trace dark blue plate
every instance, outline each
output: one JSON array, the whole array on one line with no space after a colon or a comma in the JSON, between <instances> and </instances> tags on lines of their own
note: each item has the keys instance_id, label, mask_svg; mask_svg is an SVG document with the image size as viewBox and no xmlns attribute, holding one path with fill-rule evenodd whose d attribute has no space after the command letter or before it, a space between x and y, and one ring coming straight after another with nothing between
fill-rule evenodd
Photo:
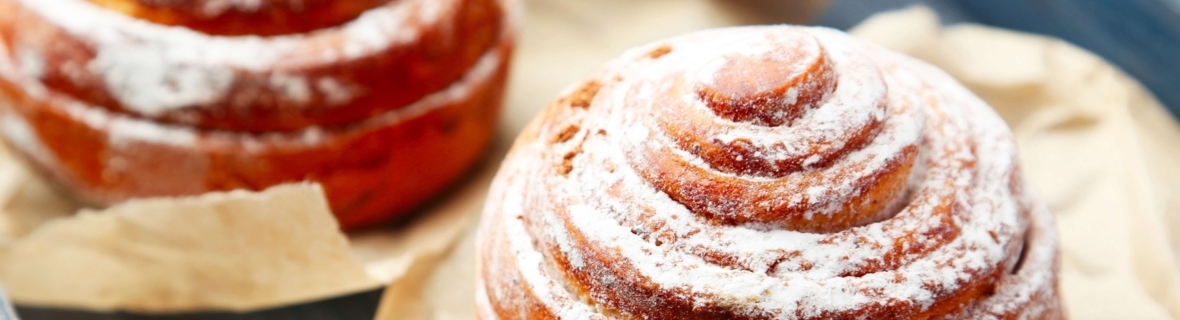
<instances>
[{"instance_id":1,"label":"dark blue plate","mask_svg":"<svg viewBox=\"0 0 1180 320\"><path fill-rule=\"evenodd\" d=\"M168 315L142 315L122 312L114 313L102 313L48 308L28 307L17 306L16 310L22 320L36 320L40 319L55 320L73 320L77 319L100 320L208 320L218 319L251 320L276 319L315 320L347 320L358 319L369 320L374 318L383 290L380 289L316 302L246 313L216 313L212 312ZM0 312L0 320L5 320L3 312Z\"/></svg>"}]
</instances>

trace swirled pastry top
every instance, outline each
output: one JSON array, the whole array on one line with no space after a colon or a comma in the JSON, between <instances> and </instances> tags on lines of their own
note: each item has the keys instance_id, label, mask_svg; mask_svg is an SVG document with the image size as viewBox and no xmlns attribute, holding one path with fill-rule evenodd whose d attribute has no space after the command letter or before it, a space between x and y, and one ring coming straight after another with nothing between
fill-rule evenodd
<instances>
[{"instance_id":1,"label":"swirled pastry top","mask_svg":"<svg viewBox=\"0 0 1180 320\"><path fill-rule=\"evenodd\" d=\"M454 82L495 44L508 16L498 0L405 0L388 2L342 1L305 1L306 6L341 6L345 3L358 3L367 8L349 21L301 33L267 36L265 19L255 21L232 35L209 34L180 25L158 24L119 12L118 2L164 6L162 1L0 0L0 34L25 73L40 80L49 88L108 109L158 121L233 131L291 131L312 125L333 126L357 122L375 114L405 106ZM260 6L276 6L284 1L227 1L231 3L256 3ZM208 5L226 1L194 1Z\"/></svg>"},{"instance_id":2,"label":"swirled pastry top","mask_svg":"<svg viewBox=\"0 0 1180 320\"><path fill-rule=\"evenodd\" d=\"M1055 234L1046 207L1028 192L1020 176L1012 134L990 108L942 71L831 29L779 26L722 29L695 33L631 50L568 92L530 125L518 140L492 186L481 229L478 301L482 318L614 318L701 319L724 318L887 319L1030 316L1034 318L1059 316L1055 286Z\"/></svg>"}]
</instances>

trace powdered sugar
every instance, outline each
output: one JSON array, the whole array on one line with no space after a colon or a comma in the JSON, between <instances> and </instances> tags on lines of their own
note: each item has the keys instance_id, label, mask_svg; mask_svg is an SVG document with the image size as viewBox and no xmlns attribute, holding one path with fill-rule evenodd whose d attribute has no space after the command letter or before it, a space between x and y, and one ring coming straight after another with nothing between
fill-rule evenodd
<instances>
[{"instance_id":1,"label":"powdered sugar","mask_svg":"<svg viewBox=\"0 0 1180 320\"><path fill-rule=\"evenodd\" d=\"M336 105L347 103L349 101L358 94L359 89L351 86L346 85L335 79L326 77L316 81L316 88L321 92L326 95L326 99L329 104Z\"/></svg>"},{"instance_id":2,"label":"powdered sugar","mask_svg":"<svg viewBox=\"0 0 1180 320\"><path fill-rule=\"evenodd\" d=\"M337 49L322 44L339 42L346 59L359 59L372 52L417 41L423 28L407 24L409 17L416 16L421 24L438 23L443 7L453 5L454 1L411 0L394 6L384 6L369 10L356 19L339 27L300 35L286 35L270 37L246 36L212 36L181 27L159 25L125 16L82 0L20 0L22 5L73 35L88 42L94 48L95 58L86 65L84 71L98 75L104 85L120 103L143 115L154 116L173 109L203 105L225 98L242 73L295 70L319 63L339 63L338 55L326 53ZM259 0L225 0L206 2L206 9L217 11L230 10L251 10L261 5ZM348 101L352 96L343 95L329 97L338 104ZM316 81L339 81L334 79L321 78Z\"/></svg>"},{"instance_id":3,"label":"powdered sugar","mask_svg":"<svg viewBox=\"0 0 1180 320\"><path fill-rule=\"evenodd\" d=\"M25 120L6 111L0 109L0 133L16 148L22 152L32 157L38 162L53 165L57 164L56 158L53 155L41 142L31 126Z\"/></svg>"},{"instance_id":4,"label":"powdered sugar","mask_svg":"<svg viewBox=\"0 0 1180 320\"><path fill-rule=\"evenodd\" d=\"M311 98L311 89L306 78L301 76L287 75L280 73L275 73L270 76L270 85L275 91L283 93L280 96L300 104L306 104ZM322 89L321 92L329 92Z\"/></svg>"},{"instance_id":5,"label":"powdered sugar","mask_svg":"<svg viewBox=\"0 0 1180 320\"><path fill-rule=\"evenodd\" d=\"M542 131L539 138L520 141L506 161L489 195L481 235L492 235L480 252L527 264L553 265L551 269L500 270L485 278L488 302L510 310L536 306L557 315L574 305L643 317L657 310L666 317L722 309L739 318L903 317L922 313L974 286L989 286L989 275L1004 272L1028 227L1024 196L1010 190L1015 149L1010 134L988 107L948 77L924 65L825 28L765 27L706 31L631 50L589 80L603 84L589 109L569 109L563 117L549 112L549 121L573 121L580 129L571 141L580 149L550 146L554 132ZM815 35L830 53L841 81L830 99L787 127L744 126L719 118L713 121L738 128L715 134L718 140L743 141L765 149L763 159L777 159L792 151L806 162L800 171L771 177L718 172L714 163L680 147L679 138L651 119L661 106L647 100L670 90L663 81L690 74L676 68L713 68L717 62L683 63L677 55L700 55L703 62L718 51L744 49L725 47L743 38L801 31ZM836 216L847 201L885 201L887 209L872 216L886 220L827 233L797 232L772 224L730 224L716 221L664 191L668 184L702 186L726 190L728 198L760 194L776 203L713 202L705 209L736 215L782 204L811 208L805 214ZM883 120L871 140L820 168L811 154L816 142L843 135L858 121L870 122L875 116ZM888 170L911 147L918 151L903 191L884 199L860 198L862 180ZM531 294L494 277L517 273L526 279ZM705 111L699 102L685 100L675 114ZM565 175L556 175L547 169L565 159L572 167ZM659 46L673 49L654 62L646 55ZM511 253L493 244L500 236L513 244ZM852 61L871 65L867 71L840 65ZM694 74L691 81L709 82L711 71ZM522 220L531 224L497 231ZM1040 281L1029 290L1047 290ZM552 261L570 261L568 268Z\"/></svg>"},{"instance_id":6,"label":"powdered sugar","mask_svg":"<svg viewBox=\"0 0 1180 320\"><path fill-rule=\"evenodd\" d=\"M36 51L26 47L18 47L16 53L16 58L20 69L22 73L32 78L38 79L43 76L45 69L45 60L43 55Z\"/></svg>"},{"instance_id":7,"label":"powdered sugar","mask_svg":"<svg viewBox=\"0 0 1180 320\"><path fill-rule=\"evenodd\" d=\"M836 41L819 40L835 73L839 84L824 105L805 109L806 113L790 127L771 127L734 122L719 118L711 127L693 129L703 131L705 136L723 144L731 144L739 140L743 141L749 149L755 150L750 161L760 160L769 163L807 159L819 155L834 153L846 146L842 144L858 131L852 129L862 127L885 118L885 108L871 101L883 101L886 91L879 74L866 60L851 58L859 55L855 49ZM706 85L712 82L711 75L716 74L721 66L725 66L724 59L705 60L710 57L720 55L728 50L734 50L742 55L762 54L769 49L759 43L765 42L766 35L756 34L733 35L722 43L693 44L692 40L679 45L686 48L674 52L643 68L641 78L650 79L671 78L682 72L681 68L691 68L704 63L706 71L696 72L696 80ZM695 95L680 95L685 98L680 103L689 106L683 109L667 111L683 114L688 117L711 113ZM789 89L781 99L792 101L798 100L799 90L814 90L807 82ZM820 160L816 159L806 163L813 164ZM691 52L694 54L679 54L683 52ZM660 108L654 112L664 112Z\"/></svg>"},{"instance_id":8,"label":"powdered sugar","mask_svg":"<svg viewBox=\"0 0 1180 320\"><path fill-rule=\"evenodd\" d=\"M168 145L183 148L194 148L198 139L196 132L184 129L163 127L152 123L129 119L130 118L112 117L109 122L97 128L106 128L108 135L108 145L114 148L124 148L133 149L137 147L132 143L141 143L161 145ZM80 108L70 108L79 111L96 111L96 109L80 106Z\"/></svg>"},{"instance_id":9,"label":"powdered sugar","mask_svg":"<svg viewBox=\"0 0 1180 320\"><path fill-rule=\"evenodd\" d=\"M170 60L195 58L201 53L197 51L177 50L173 45L164 44L157 46L144 46L138 47L124 46L100 50L89 66L91 72L102 75L111 93L125 105L147 115L156 115L173 108L206 103L222 98L234 81L234 71L227 69L210 69L203 66L186 64L173 64Z\"/></svg>"},{"instance_id":10,"label":"powdered sugar","mask_svg":"<svg viewBox=\"0 0 1180 320\"><path fill-rule=\"evenodd\" d=\"M679 51L667 54L658 61L631 66L628 82L639 90L620 90L613 93L622 97L610 99L626 104L616 121L624 128L649 127L660 133L653 138L628 136L615 142L630 152L627 158L639 168L652 168L670 158L694 168L706 168L721 171L716 162L737 158L748 164L757 164L782 171L785 165L801 164L803 172L786 172L763 179L767 175L744 172L727 172L717 173L692 169L675 169L670 172L683 172L685 182L707 181L721 189L746 189L749 196L723 199L702 199L699 204L684 203L714 216L743 221L768 222L759 217L767 212L796 211L808 220L817 214L830 216L846 209L844 205L861 196L866 177L876 176L905 158L904 150L917 144L923 121L922 115L906 105L910 102L896 102L885 108L885 83L870 61L859 57L856 49L843 44L826 46L829 61L840 82L827 101L815 107L789 127L738 123L714 116L695 96L671 93L679 91L679 81L661 81L691 72L677 69L695 66L693 62L722 46L706 41L699 43L685 40L678 43ZM739 157L701 158L692 150L649 151L676 144L683 148L693 144L684 141L704 142L717 141L734 149L754 150ZM851 146L848 141L866 133L873 136L870 142L837 161L829 163ZM671 95L683 98L673 104L665 103L658 106L645 100L652 95ZM743 48L741 39L752 41L764 38L756 34L727 38L727 43ZM773 194L807 194L806 202L795 202ZM676 176L662 172L640 170L641 175L663 178ZM842 175L816 175L812 170L849 173ZM655 183L680 188L682 180ZM785 93L790 96L794 90L807 90L809 87L795 87ZM663 189L671 194L682 195L684 191ZM672 132L690 132L676 137L669 136ZM706 48L706 53L698 54L698 48ZM823 39L820 43L839 42ZM692 118L710 118L703 122ZM879 131L868 127L880 125Z\"/></svg>"},{"instance_id":11,"label":"powdered sugar","mask_svg":"<svg viewBox=\"0 0 1180 320\"><path fill-rule=\"evenodd\" d=\"M220 15L225 12L230 10L242 12L255 12L261 7L265 0L205 0L202 9L202 13L208 17L212 17ZM291 2L299 2L302 0L295 0Z\"/></svg>"},{"instance_id":12,"label":"powdered sugar","mask_svg":"<svg viewBox=\"0 0 1180 320\"><path fill-rule=\"evenodd\" d=\"M150 123L142 120L116 115L104 110L75 103L68 106L67 110L76 118L95 128L103 128L109 135L111 144L116 146L131 143L146 143L172 145L182 147L191 148L198 139L199 132L188 127ZM486 85L502 64L504 52L494 49L484 55L462 78L446 88L423 98L408 106L374 116L353 126L352 130L358 130L395 123L419 116L440 107L451 105L470 96L475 88ZM264 145L263 140L271 140L276 137L298 144L314 145L326 142L324 130L318 127L308 127L292 133L252 135L216 131L204 132L204 135L227 137L227 141L243 144L248 150L250 145Z\"/></svg>"},{"instance_id":13,"label":"powdered sugar","mask_svg":"<svg viewBox=\"0 0 1180 320\"><path fill-rule=\"evenodd\" d=\"M84 124L77 128L93 130L92 136L105 137L107 150L95 155L109 157L103 162L102 172L118 172L128 169L128 158L144 145L150 145L159 149L172 149L181 154L192 156L193 161L200 161L209 148L219 148L227 146L245 153L262 152L273 146L285 146L295 148L317 148L326 143L338 143L340 136L348 137L387 127L441 108L464 102L478 92L486 92L494 82L496 76L503 73L506 53L515 31L507 28L501 37L501 44L485 53L465 75L451 85L405 107L386 112L343 128L324 129L317 127L309 127L293 132L254 134L219 131L198 130L185 126L161 124L124 115L83 103L72 98L46 89L40 82L23 74L9 56L3 42L0 42L0 79L25 93L34 105L10 106L0 105L0 135L11 141L40 165L56 169L60 157L46 149L41 141L46 138L36 132L25 120L27 108L47 108L42 112L67 114L69 119ZM304 90L304 79L276 74L271 80L271 84L294 92ZM68 174L69 170L51 170L53 173ZM90 198L105 198L105 194Z\"/></svg>"}]
</instances>

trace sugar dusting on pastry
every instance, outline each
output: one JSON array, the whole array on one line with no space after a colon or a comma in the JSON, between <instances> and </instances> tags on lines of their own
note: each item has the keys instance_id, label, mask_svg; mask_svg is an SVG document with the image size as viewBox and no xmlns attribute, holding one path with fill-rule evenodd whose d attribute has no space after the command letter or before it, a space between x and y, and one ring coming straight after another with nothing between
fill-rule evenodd
<instances>
[{"instance_id":1,"label":"sugar dusting on pastry","mask_svg":"<svg viewBox=\"0 0 1180 320\"><path fill-rule=\"evenodd\" d=\"M453 5L455 1L430 1L418 0L390 8L378 7L341 26L311 33L268 37L248 36L216 36L200 33L183 27L157 25L102 8L83 0L20 0L22 5L74 35L87 40L94 46L95 56L85 67L85 71L97 75L105 86L120 103L143 115L154 116L176 109L208 104L225 99L244 72L266 72L288 68L294 70L323 59L358 59L391 47L413 43L420 38L425 27L410 24L412 16L414 23L430 24L440 22L444 7ZM256 6L258 1L238 1L224 1L226 8L250 8ZM351 100L354 96L323 91L338 104ZM326 41L343 41L339 46L323 46L316 43Z\"/></svg>"},{"instance_id":2,"label":"sugar dusting on pastry","mask_svg":"<svg viewBox=\"0 0 1180 320\"><path fill-rule=\"evenodd\" d=\"M263 6L265 0L209 0L203 2L202 13L209 17L217 16L225 12L230 10L242 12L254 12ZM292 5L302 1L300 0L291 1Z\"/></svg>"},{"instance_id":3,"label":"sugar dusting on pastry","mask_svg":"<svg viewBox=\"0 0 1180 320\"><path fill-rule=\"evenodd\" d=\"M234 136L226 140L247 144L259 140L288 140L292 142L313 145L324 142L324 129L317 127L310 127L291 133L276 133L256 135L214 131L199 131L185 126L157 124L113 113L102 109L89 107L76 102L66 106L67 111L91 127L104 129L108 132L111 145L125 145L137 143L147 143L171 145L186 148L193 148L200 134ZM493 50L484 55L462 78L446 88L430 95L406 107L379 114L361 123L356 124L354 129L378 126L388 123L403 121L469 97L475 88L486 84L501 66L505 52ZM44 91L41 85L25 82L24 90L33 92ZM0 73L11 68L0 65Z\"/></svg>"},{"instance_id":4,"label":"sugar dusting on pastry","mask_svg":"<svg viewBox=\"0 0 1180 320\"><path fill-rule=\"evenodd\" d=\"M289 99L300 104L305 104L311 100L311 89L306 78L301 76L288 75L281 73L275 73L270 75L270 85L275 91L283 93L280 96L285 99Z\"/></svg>"},{"instance_id":5,"label":"sugar dusting on pastry","mask_svg":"<svg viewBox=\"0 0 1180 320\"><path fill-rule=\"evenodd\" d=\"M883 171L891 162L906 161L906 150L917 143L924 116L908 106L908 101L887 105L886 83L871 62L861 58L856 47L829 40L820 40L827 54L826 59L835 73L837 84L818 105L804 108L801 115L789 125L772 126L734 122L724 118L702 124L687 118L716 117L694 97L671 102L645 102L647 95L637 95L623 88L612 93L628 96L617 117L621 127L648 127L658 133L640 140L621 135L615 142L629 153L627 157L646 177L670 175L666 172L647 172L646 168L660 167L658 162L668 161L652 157L672 157L706 171L690 170L683 177L694 177L686 183L720 177L709 185L751 189L747 193L781 192L805 195L804 203L796 203L787 198L768 196L735 197L701 200L699 204L685 202L683 191L660 189L695 210L737 221L769 223L758 216L785 210L808 216L838 214L872 187L864 184ZM695 85L690 81L666 80L689 74L702 58L726 54L725 46L714 43L696 44L685 39L677 44L681 49L652 62L638 61L625 78L636 86L667 87L664 83L675 83L687 88ZM744 171L730 172L718 166L717 159L699 159L695 148L712 141L746 151L739 161L745 165L758 164L772 171L752 172ZM764 34L729 35L725 44L743 53L746 49L763 38ZM869 141L851 146L851 139L863 134L870 136ZM792 90L809 90L815 87L804 82ZM685 184L676 182L663 185L679 188ZM794 169L784 168L779 162L801 167ZM667 145L674 146L668 150L653 151ZM837 156L843 157L839 162L828 163ZM695 144L683 143L687 139L700 142ZM673 136L676 132L690 132L686 135ZM652 112L640 107L651 105ZM649 95L662 95L663 90Z\"/></svg>"},{"instance_id":6,"label":"sugar dusting on pastry","mask_svg":"<svg viewBox=\"0 0 1180 320\"><path fill-rule=\"evenodd\" d=\"M115 114L110 112L76 104L68 104L67 108L75 117L94 128L105 128L109 130L112 144L118 145L140 142L160 143L182 147L192 147L198 133L194 130L185 126L149 125L139 120ZM404 120L468 97L477 86L485 85L500 67L505 53L501 50L490 50L482 56L466 74L449 86L406 107L377 115L357 126L362 127ZM349 99L355 89L351 89L331 78L321 78L311 86L306 79L276 72L271 75L270 85L283 91L286 98L303 100L311 88L329 92L337 97L329 100L340 100ZM4 43L0 42L0 75L23 85L21 89L38 100L51 98L43 86L33 81L34 76L23 72L37 66L25 66L39 57L28 57L19 59L22 63L18 66L2 62L11 61ZM315 144L323 141L324 130L318 127L310 127L292 134L305 144ZM510 11L505 16L506 26L501 32L506 39L515 33L520 19L520 12ZM183 36L182 28L164 28L166 34ZM250 60L250 55L226 54L227 59L237 59ZM58 18L76 23L79 28L90 20L70 20L67 15ZM94 10L91 5L78 3L78 10ZM250 135L242 135L235 139L249 141L258 138ZM86 19L100 19L91 14L76 14ZM31 49L20 49L25 57L33 54ZM116 14L103 19L129 19ZM257 37L242 37L238 40L257 40ZM253 57L262 59L255 62L264 63L266 55ZM208 38L214 42L219 42L218 38ZM378 20L382 17L373 17L368 20ZM230 133L215 133L225 135L235 135ZM75 0L54 0L70 2Z\"/></svg>"},{"instance_id":7,"label":"sugar dusting on pastry","mask_svg":"<svg viewBox=\"0 0 1180 320\"><path fill-rule=\"evenodd\" d=\"M437 110L454 106L491 92L506 68L506 57L516 30L512 28L504 28L501 37L502 44L484 53L466 73L450 85L404 107L374 115L363 121L344 128L325 128L310 126L293 132L245 133L214 130L199 130L188 126L163 124L133 117L90 105L55 91L47 90L43 84L23 74L0 41L0 76L28 97L41 103L32 105L22 105L14 109L0 108L0 132L7 140L12 141L38 165L65 176L58 179L70 180L72 172L60 165L63 154L42 146L46 142L52 142L52 136L36 131L25 122L27 108L48 108L44 112L60 113L86 130L97 132L94 136L102 140L103 152L96 154L103 179L112 179L127 171L140 169L128 164L127 154L132 154L146 146L183 153L197 154L186 165L207 165L201 155L228 149L244 155L263 154L279 149L301 151L327 147L337 144L339 140L378 131ZM298 78L284 78L280 76L272 79L272 85L285 86L294 91L302 90ZM105 200L114 197L104 189L86 194L87 199ZM509 20L518 16L508 15Z\"/></svg>"},{"instance_id":8,"label":"sugar dusting on pastry","mask_svg":"<svg viewBox=\"0 0 1180 320\"><path fill-rule=\"evenodd\" d=\"M547 314L565 318L608 318L615 312L638 317L700 315L766 319L896 316L978 317L1054 313L1042 305L1056 302L1053 271L1055 244L1051 219L1043 205L1022 189L1014 191L1015 145L1007 128L988 106L939 70L830 29L791 27L745 27L700 32L631 50L585 81L604 83L588 108L568 108L560 103L550 106L513 149L492 186L481 227L479 303L482 316L491 317L498 310L517 310L519 316ZM797 156L805 163L796 171L773 177L715 170L713 162L681 148L684 137L663 130L651 117L663 107L686 117L709 111L691 95L679 95L682 106L652 101L662 92L675 92L677 84L715 81L710 76L722 63L713 58L720 53L758 54L767 48L739 45L743 39L801 32L815 36L829 53L840 81L832 95L787 126L742 125L719 117L714 123L733 128L717 136L719 142L746 141L762 152L735 161L768 161ZM705 214L664 191L667 184L726 187L698 193L676 189L683 196L714 197L720 189L730 198L771 199L782 203L708 202L703 210L742 215L763 205L805 206L798 221L841 218L846 201L883 201L881 212L869 212L869 221L819 233L794 230L791 222L730 223ZM917 152L907 176L900 176L904 188L883 199L867 197L859 183L882 172L912 146ZM842 147L824 137L840 136L879 115L883 119L869 141L823 165L807 154L819 148ZM566 140L549 138L568 127L579 130ZM973 290L996 290L991 296L963 297ZM797 189L765 188L794 182L804 187ZM560 163L569 168L559 175L548 169ZM1023 258L1022 267L1010 275L1008 268ZM683 163L689 169L661 167L669 163ZM652 162L651 153L675 160ZM699 168L709 176L681 174ZM654 60L649 52L668 47ZM788 90L785 99L799 97Z\"/></svg>"},{"instance_id":9,"label":"sugar dusting on pastry","mask_svg":"<svg viewBox=\"0 0 1180 320\"><path fill-rule=\"evenodd\" d=\"M57 164L56 160L38 138L36 134L28 123L20 117L12 115L4 111L0 111L0 131L14 147L31 156L40 162L46 163Z\"/></svg>"}]
</instances>

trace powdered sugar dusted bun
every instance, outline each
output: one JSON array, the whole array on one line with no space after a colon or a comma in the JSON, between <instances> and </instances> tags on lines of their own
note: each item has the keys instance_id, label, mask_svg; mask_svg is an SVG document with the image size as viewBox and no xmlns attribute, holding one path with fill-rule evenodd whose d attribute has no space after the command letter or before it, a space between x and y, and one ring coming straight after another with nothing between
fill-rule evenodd
<instances>
[{"instance_id":1,"label":"powdered sugar dusted bun","mask_svg":"<svg viewBox=\"0 0 1180 320\"><path fill-rule=\"evenodd\" d=\"M567 92L539 116L518 139L493 184L483 216L477 261L477 301L482 318L817 319L1062 318L1056 290L1056 236L1051 214L1020 177L1012 134L990 107L938 69L831 29L776 26L721 29L694 33L631 50Z\"/></svg>"},{"instance_id":2,"label":"powdered sugar dusted bun","mask_svg":"<svg viewBox=\"0 0 1180 320\"><path fill-rule=\"evenodd\" d=\"M477 59L456 78L443 87L405 105L380 111L354 122L334 126L312 125L284 131L251 132L205 128L161 122L104 108L52 87L20 58L22 50L10 48L8 34L0 33L0 131L0 135L41 173L88 205L104 206L135 198L190 195L238 189L259 190L282 183L313 181L323 185L331 207L344 228L354 228L402 217L452 183L479 159L490 142L498 117L519 17L518 1L498 0L495 6L506 9L496 24L500 26L493 46L486 48L469 47L462 50L477 50ZM226 53L227 59L245 59L240 53ZM15 3L8 0L0 0L0 7ZM398 1L408 6L422 2ZM9 12L0 9L0 17Z\"/></svg>"},{"instance_id":3,"label":"powdered sugar dusted bun","mask_svg":"<svg viewBox=\"0 0 1180 320\"><path fill-rule=\"evenodd\" d=\"M488 50L496 45L500 31L506 28L503 3L495 0L404 0L364 5L371 7L348 21L301 33L263 36L271 24L253 19L235 36L208 34L182 26L158 24L119 12L118 0L102 1L70 0L0 0L0 33L21 69L54 90L100 107L161 122L233 131L292 131L310 125L335 126L356 122L379 113L403 107L455 82ZM238 11L249 9L247 3L263 4L259 1L205 1L167 2L190 5L228 3ZM336 1L331 3L362 4L366 1ZM308 1L308 6L330 2Z\"/></svg>"}]
</instances>

